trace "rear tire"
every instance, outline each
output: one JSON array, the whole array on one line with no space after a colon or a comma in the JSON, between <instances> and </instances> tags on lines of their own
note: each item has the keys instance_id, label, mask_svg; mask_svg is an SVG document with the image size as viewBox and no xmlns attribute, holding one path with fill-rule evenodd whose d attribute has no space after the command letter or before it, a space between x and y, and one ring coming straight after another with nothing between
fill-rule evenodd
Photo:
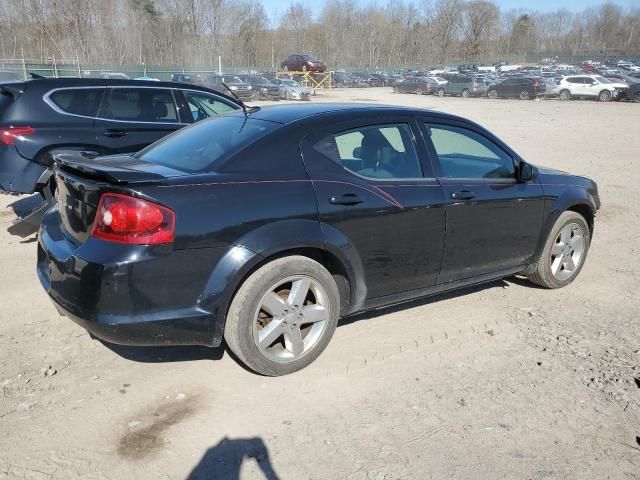
<instances>
[{"instance_id":1,"label":"rear tire","mask_svg":"<svg viewBox=\"0 0 640 480\"><path fill-rule=\"evenodd\" d=\"M440 88L438 91L438 96L441 97L445 97L446 95L446 93L444 89Z\"/></svg>"},{"instance_id":2,"label":"rear tire","mask_svg":"<svg viewBox=\"0 0 640 480\"><path fill-rule=\"evenodd\" d=\"M611 92L608 91L608 90L604 90L600 92L598 96L599 101L604 102L609 102L611 99Z\"/></svg>"},{"instance_id":3,"label":"rear tire","mask_svg":"<svg viewBox=\"0 0 640 480\"><path fill-rule=\"evenodd\" d=\"M569 101L571 98L571 94L569 90L563 89L565 90L560 91L559 96L560 100L565 101Z\"/></svg>"},{"instance_id":4,"label":"rear tire","mask_svg":"<svg viewBox=\"0 0 640 480\"><path fill-rule=\"evenodd\" d=\"M320 263L303 256L290 256L274 260L259 268L244 281L233 298L227 316L224 332L224 337L230 349L242 363L260 375L277 376L292 373L311 364L327 346L336 329L340 307L340 297L336 283L331 275Z\"/></svg>"},{"instance_id":5,"label":"rear tire","mask_svg":"<svg viewBox=\"0 0 640 480\"><path fill-rule=\"evenodd\" d=\"M423 93L422 89L417 89L416 92L417 95L423 95Z\"/></svg>"},{"instance_id":6,"label":"rear tire","mask_svg":"<svg viewBox=\"0 0 640 480\"><path fill-rule=\"evenodd\" d=\"M590 232L589 227L584 217L574 211L566 211L561 214L551 230L539 259L532 272L527 275L530 281L547 288L560 288L566 286L576 278L585 262L590 244Z\"/></svg>"},{"instance_id":7,"label":"rear tire","mask_svg":"<svg viewBox=\"0 0 640 480\"><path fill-rule=\"evenodd\" d=\"M287 65L285 65L283 69L285 72L288 72L289 70Z\"/></svg>"},{"instance_id":8,"label":"rear tire","mask_svg":"<svg viewBox=\"0 0 640 480\"><path fill-rule=\"evenodd\" d=\"M637 92L633 97L633 101L637 103L640 103L640 92Z\"/></svg>"},{"instance_id":9,"label":"rear tire","mask_svg":"<svg viewBox=\"0 0 640 480\"><path fill-rule=\"evenodd\" d=\"M400 89L399 91L399 87L395 86L394 88L393 86L393 92L395 93L399 93Z\"/></svg>"},{"instance_id":10,"label":"rear tire","mask_svg":"<svg viewBox=\"0 0 640 480\"><path fill-rule=\"evenodd\" d=\"M490 89L487 94L488 98L492 99L496 99L498 98L498 94L496 90L494 89Z\"/></svg>"}]
</instances>

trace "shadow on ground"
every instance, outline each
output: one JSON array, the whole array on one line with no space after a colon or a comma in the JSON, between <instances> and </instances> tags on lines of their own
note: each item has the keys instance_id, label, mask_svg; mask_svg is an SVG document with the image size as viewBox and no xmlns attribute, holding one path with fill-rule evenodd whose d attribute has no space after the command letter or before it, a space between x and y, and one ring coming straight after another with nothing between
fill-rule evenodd
<instances>
[{"instance_id":1,"label":"shadow on ground","mask_svg":"<svg viewBox=\"0 0 640 480\"><path fill-rule=\"evenodd\" d=\"M126 359L142 363L161 363L184 362L199 360L220 360L224 354L224 347L180 346L161 346L163 347L147 346L141 347L117 345L100 340L101 343L116 354Z\"/></svg>"},{"instance_id":2,"label":"shadow on ground","mask_svg":"<svg viewBox=\"0 0 640 480\"><path fill-rule=\"evenodd\" d=\"M280 480L272 465L268 450L261 438L231 439L226 437L206 452L198 464L188 476L186 480L239 480L242 466L245 461L255 460L265 479L270 480Z\"/></svg>"},{"instance_id":3,"label":"shadow on ground","mask_svg":"<svg viewBox=\"0 0 640 480\"><path fill-rule=\"evenodd\" d=\"M182 346L151 347L147 346L141 347L124 346L113 344L100 340L104 345L115 353L126 359L143 363L184 362L199 360L219 360L225 355L225 344L218 347ZM536 286L523 279L512 276L505 280L499 280L450 292L422 298L348 316L340 320L339 326L348 325L363 320L374 318L404 310L442 301L492 288L505 288L511 283L524 286ZM226 352L237 361L231 351Z\"/></svg>"}]
</instances>

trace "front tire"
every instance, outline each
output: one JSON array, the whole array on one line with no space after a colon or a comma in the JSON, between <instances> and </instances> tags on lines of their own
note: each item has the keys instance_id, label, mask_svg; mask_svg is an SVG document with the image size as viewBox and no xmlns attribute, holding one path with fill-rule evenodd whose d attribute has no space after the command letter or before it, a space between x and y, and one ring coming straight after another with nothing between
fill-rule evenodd
<instances>
[{"instance_id":1,"label":"front tire","mask_svg":"<svg viewBox=\"0 0 640 480\"><path fill-rule=\"evenodd\" d=\"M490 89L487 94L488 98L492 99L496 99L498 98L498 94L496 90L494 89Z\"/></svg>"},{"instance_id":2,"label":"front tire","mask_svg":"<svg viewBox=\"0 0 640 480\"><path fill-rule=\"evenodd\" d=\"M422 89L417 89L416 91L416 95L423 95L423 93Z\"/></svg>"},{"instance_id":3,"label":"front tire","mask_svg":"<svg viewBox=\"0 0 640 480\"><path fill-rule=\"evenodd\" d=\"M584 264L590 244L590 229L584 217L574 211L566 211L561 214L551 230L539 259L532 273L528 274L529 281L548 288L560 288L566 286L576 278Z\"/></svg>"},{"instance_id":4,"label":"front tire","mask_svg":"<svg viewBox=\"0 0 640 480\"><path fill-rule=\"evenodd\" d=\"M399 87L395 86L394 88L393 86L393 92L395 93L399 93L400 91Z\"/></svg>"},{"instance_id":5,"label":"front tire","mask_svg":"<svg viewBox=\"0 0 640 480\"><path fill-rule=\"evenodd\" d=\"M446 93L444 89L440 88L438 91L439 98L440 97L445 97Z\"/></svg>"},{"instance_id":6,"label":"front tire","mask_svg":"<svg viewBox=\"0 0 640 480\"><path fill-rule=\"evenodd\" d=\"M604 90L600 92L598 98L601 102L609 102L611 99L611 92L608 91L608 90Z\"/></svg>"},{"instance_id":7,"label":"front tire","mask_svg":"<svg viewBox=\"0 0 640 480\"><path fill-rule=\"evenodd\" d=\"M559 95L560 100L565 101L569 101L571 98L571 94L569 90L564 89L564 90L561 91Z\"/></svg>"},{"instance_id":8,"label":"front tire","mask_svg":"<svg viewBox=\"0 0 640 480\"><path fill-rule=\"evenodd\" d=\"M461 96L464 98L469 98L470 96L470 91L467 89L463 89Z\"/></svg>"},{"instance_id":9,"label":"front tire","mask_svg":"<svg viewBox=\"0 0 640 480\"><path fill-rule=\"evenodd\" d=\"M640 103L640 92L637 92L633 97L633 101L637 103Z\"/></svg>"},{"instance_id":10,"label":"front tire","mask_svg":"<svg viewBox=\"0 0 640 480\"><path fill-rule=\"evenodd\" d=\"M528 100L530 99L530 95L528 91L526 90L522 90L519 95L519 98L522 100Z\"/></svg>"},{"instance_id":11,"label":"front tire","mask_svg":"<svg viewBox=\"0 0 640 480\"><path fill-rule=\"evenodd\" d=\"M229 347L239 360L252 370L262 375L277 376L292 373L311 364L327 346L337 326L340 301L338 289L332 276L320 263L303 256L288 256L271 261L257 270L244 281L234 297L228 312L224 332L224 337Z\"/></svg>"}]
</instances>

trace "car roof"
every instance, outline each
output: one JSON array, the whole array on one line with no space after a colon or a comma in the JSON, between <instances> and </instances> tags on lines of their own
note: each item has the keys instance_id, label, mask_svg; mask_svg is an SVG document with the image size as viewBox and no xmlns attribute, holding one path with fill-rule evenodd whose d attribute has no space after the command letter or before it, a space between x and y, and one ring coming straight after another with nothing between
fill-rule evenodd
<instances>
[{"instance_id":1,"label":"car roof","mask_svg":"<svg viewBox=\"0 0 640 480\"><path fill-rule=\"evenodd\" d=\"M25 85L30 86L46 86L46 88L56 88L82 86L130 86L135 87L144 86L151 87L186 88L207 91L212 91L199 85L187 84L178 82L156 81L152 82L145 80L121 79L87 78L38 78L24 81Z\"/></svg>"},{"instance_id":2,"label":"car roof","mask_svg":"<svg viewBox=\"0 0 640 480\"><path fill-rule=\"evenodd\" d=\"M284 124L290 123L312 117L336 115L340 117L349 113L399 115L423 114L427 113L431 116L443 118L462 120L468 123L468 120L445 113L411 107L360 103L315 103L311 104L292 104L264 107L251 113L251 118L259 119ZM234 115L243 115L242 111L231 114Z\"/></svg>"},{"instance_id":3,"label":"car roof","mask_svg":"<svg viewBox=\"0 0 640 480\"><path fill-rule=\"evenodd\" d=\"M188 83L124 79L82 78L38 78L19 82L21 92L28 90L35 86L35 92L44 92L49 90L58 88L81 87L107 87L120 86L124 87L171 88L175 88L185 90L195 90L205 92L222 97L231 102L239 105L238 101L230 96L203 86ZM1 86L9 88L12 85L8 82L2 82Z\"/></svg>"}]
</instances>

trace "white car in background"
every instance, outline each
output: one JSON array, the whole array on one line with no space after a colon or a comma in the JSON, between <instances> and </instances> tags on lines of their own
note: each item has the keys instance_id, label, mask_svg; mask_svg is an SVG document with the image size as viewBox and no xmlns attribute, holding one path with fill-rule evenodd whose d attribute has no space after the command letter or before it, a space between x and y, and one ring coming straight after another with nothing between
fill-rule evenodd
<instances>
[{"instance_id":1,"label":"white car in background","mask_svg":"<svg viewBox=\"0 0 640 480\"><path fill-rule=\"evenodd\" d=\"M574 97L581 98L596 98L601 101L606 102L611 100L624 98L628 86L626 84L614 82L600 75L573 75L562 78L555 88L554 93L558 95L561 100L569 100Z\"/></svg>"}]
</instances>

